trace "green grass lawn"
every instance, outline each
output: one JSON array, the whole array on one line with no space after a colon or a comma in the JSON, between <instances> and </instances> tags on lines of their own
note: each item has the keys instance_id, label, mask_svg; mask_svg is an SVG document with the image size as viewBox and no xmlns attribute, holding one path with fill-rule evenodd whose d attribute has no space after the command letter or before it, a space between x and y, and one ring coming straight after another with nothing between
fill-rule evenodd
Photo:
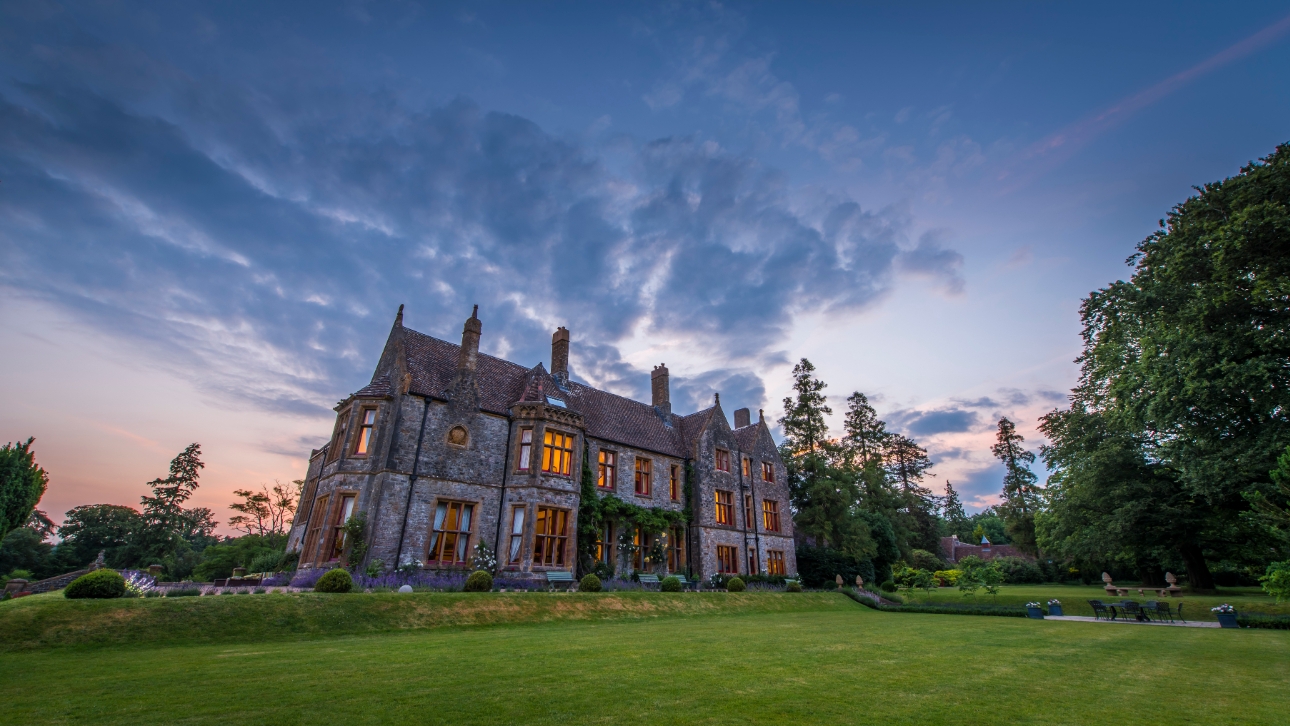
<instances>
[{"instance_id":1,"label":"green grass lawn","mask_svg":"<svg viewBox=\"0 0 1290 726\"><path fill-rule=\"evenodd\" d=\"M0 604L0 635L11 649L0 654L0 722L451 723L732 723L1025 724L1284 724L1290 704L1290 632L1119 626L1004 618L886 613L867 609L838 594L572 594L429 594L240 596L149 601L68 602L51 599ZM12 622L52 629L61 609L98 622L123 621L113 637L22 638L14 647ZM191 620L168 609L181 604L213 621L214 635L191 632ZM295 631L277 635L254 620L257 610L263 623L293 612ZM167 623L172 635L155 639L135 630ZM370 633L328 636L327 631L354 633L348 613ZM427 614L431 628L408 620L414 611Z\"/></svg>"},{"instance_id":2,"label":"green grass lawn","mask_svg":"<svg viewBox=\"0 0 1290 726\"><path fill-rule=\"evenodd\" d=\"M1162 598L1148 589L1140 596L1134 589L1127 597L1110 596L1099 586L1049 585L1003 585L996 599L979 589L975 597L962 595L957 588L938 588L928 592L920 590L902 590L898 593L904 602L937 604L946 603L960 604L965 603L1011 605L1023 605L1028 602L1038 602L1045 606L1049 599L1061 600L1065 615L1093 616L1093 612L1087 600L1096 599L1108 602L1126 599L1141 603L1151 600L1162 600L1169 603L1175 608L1180 604L1185 604L1183 615L1189 621L1217 621L1216 615L1209 609L1223 603L1229 603L1243 613L1277 615L1290 615L1290 602L1277 604L1259 588L1221 588L1218 595L1199 595L1185 594L1181 597Z\"/></svg>"}]
</instances>

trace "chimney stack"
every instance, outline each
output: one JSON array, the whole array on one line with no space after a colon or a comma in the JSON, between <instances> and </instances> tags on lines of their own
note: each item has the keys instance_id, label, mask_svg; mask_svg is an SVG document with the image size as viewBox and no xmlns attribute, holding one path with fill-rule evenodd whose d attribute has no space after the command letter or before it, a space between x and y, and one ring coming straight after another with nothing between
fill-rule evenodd
<instances>
[{"instance_id":1,"label":"chimney stack","mask_svg":"<svg viewBox=\"0 0 1290 726\"><path fill-rule=\"evenodd\" d=\"M482 324L477 315L479 305L475 305L471 316L465 323L463 330L459 361L459 369L472 372L476 370L478 355L480 335L482 330Z\"/></svg>"},{"instance_id":2,"label":"chimney stack","mask_svg":"<svg viewBox=\"0 0 1290 726\"><path fill-rule=\"evenodd\" d=\"M734 413L734 426L736 429L749 426L751 422L750 417L750 409L746 408L736 409Z\"/></svg>"},{"instance_id":3,"label":"chimney stack","mask_svg":"<svg viewBox=\"0 0 1290 726\"><path fill-rule=\"evenodd\" d=\"M570 332L561 325L553 335L552 342L551 367L551 373L562 386L568 381L568 363L570 340Z\"/></svg>"},{"instance_id":4,"label":"chimney stack","mask_svg":"<svg viewBox=\"0 0 1290 726\"><path fill-rule=\"evenodd\" d=\"M670 399L669 372L664 363L654 368L651 377L652 399L653 406L663 415L667 416L671 414Z\"/></svg>"}]
</instances>

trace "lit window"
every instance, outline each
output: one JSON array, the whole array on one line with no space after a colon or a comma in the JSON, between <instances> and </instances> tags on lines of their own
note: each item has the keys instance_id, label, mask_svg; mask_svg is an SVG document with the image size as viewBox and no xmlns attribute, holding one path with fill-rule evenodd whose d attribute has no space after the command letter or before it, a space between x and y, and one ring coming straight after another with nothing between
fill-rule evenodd
<instances>
[{"instance_id":1,"label":"lit window","mask_svg":"<svg viewBox=\"0 0 1290 726\"><path fill-rule=\"evenodd\" d=\"M519 565L522 552L522 543L525 515L526 509L524 505L513 507L510 545L508 563L514 565Z\"/></svg>"},{"instance_id":2,"label":"lit window","mask_svg":"<svg viewBox=\"0 0 1290 726\"><path fill-rule=\"evenodd\" d=\"M676 465L670 466L669 489L669 496L672 501L679 501L681 497L680 484L680 466Z\"/></svg>"},{"instance_id":3,"label":"lit window","mask_svg":"<svg viewBox=\"0 0 1290 726\"><path fill-rule=\"evenodd\" d=\"M355 446L355 455L366 455L370 449L372 435L377 413L375 409L364 409Z\"/></svg>"},{"instance_id":4,"label":"lit window","mask_svg":"<svg viewBox=\"0 0 1290 726\"><path fill-rule=\"evenodd\" d=\"M558 431L546 430L544 436L544 454L542 471L564 475L570 475L573 441L573 436Z\"/></svg>"},{"instance_id":5,"label":"lit window","mask_svg":"<svg viewBox=\"0 0 1290 726\"><path fill-rule=\"evenodd\" d=\"M473 504L457 502L439 502L436 509L427 560L441 564L465 564L469 553L469 543L473 510Z\"/></svg>"},{"instance_id":6,"label":"lit window","mask_svg":"<svg viewBox=\"0 0 1290 726\"><path fill-rule=\"evenodd\" d=\"M539 507L535 524L535 540L533 562L534 566L557 567L564 567L566 562L568 511L543 507Z\"/></svg>"},{"instance_id":7,"label":"lit window","mask_svg":"<svg viewBox=\"0 0 1290 726\"><path fill-rule=\"evenodd\" d=\"M753 525L753 499L751 495L745 495L744 500L744 524L745 528L751 528Z\"/></svg>"},{"instance_id":8,"label":"lit window","mask_svg":"<svg viewBox=\"0 0 1290 726\"><path fill-rule=\"evenodd\" d=\"M716 490L715 495L715 500L716 506L715 510L716 518L716 523L720 525L733 525L733 493L729 491Z\"/></svg>"},{"instance_id":9,"label":"lit window","mask_svg":"<svg viewBox=\"0 0 1290 726\"><path fill-rule=\"evenodd\" d=\"M646 561L645 557L646 553L648 538L642 531L640 527L636 527L633 531L633 544L635 548L633 564L635 570L644 570Z\"/></svg>"},{"instance_id":10,"label":"lit window","mask_svg":"<svg viewBox=\"0 0 1290 726\"><path fill-rule=\"evenodd\" d=\"M762 461L762 479L767 482L774 482L775 479L774 474L774 463Z\"/></svg>"},{"instance_id":11,"label":"lit window","mask_svg":"<svg viewBox=\"0 0 1290 726\"><path fill-rule=\"evenodd\" d=\"M530 467L533 439L533 429L527 428L521 431L518 471L528 471Z\"/></svg>"},{"instance_id":12,"label":"lit window","mask_svg":"<svg viewBox=\"0 0 1290 726\"><path fill-rule=\"evenodd\" d=\"M329 559L338 559L343 553L347 544L347 537L343 528L345 524L352 515L356 496L348 494L342 496L334 519L331 537L332 543L332 549Z\"/></svg>"},{"instance_id":13,"label":"lit window","mask_svg":"<svg viewBox=\"0 0 1290 726\"><path fill-rule=\"evenodd\" d=\"M614 551L613 528L612 522L606 522L601 530L598 534L599 539L596 544L596 556L597 560L611 565L614 564Z\"/></svg>"},{"instance_id":14,"label":"lit window","mask_svg":"<svg viewBox=\"0 0 1290 726\"><path fill-rule=\"evenodd\" d=\"M768 559L767 566L768 574L773 575L786 575L784 551L772 550L767 551Z\"/></svg>"},{"instance_id":15,"label":"lit window","mask_svg":"<svg viewBox=\"0 0 1290 726\"><path fill-rule=\"evenodd\" d=\"M751 478L751 460L747 458L742 458L741 470L743 477L747 478Z\"/></svg>"},{"instance_id":16,"label":"lit window","mask_svg":"<svg viewBox=\"0 0 1290 726\"><path fill-rule=\"evenodd\" d=\"M720 449L717 449L715 453L715 465L717 470L728 472L730 471L730 456L728 451Z\"/></svg>"},{"instance_id":17,"label":"lit window","mask_svg":"<svg viewBox=\"0 0 1290 726\"><path fill-rule=\"evenodd\" d=\"M301 562L313 562L320 550L320 541L322 537L324 524L327 516L327 509L329 502L329 495L325 494L318 497L313 506L307 531L304 550L301 557Z\"/></svg>"},{"instance_id":18,"label":"lit window","mask_svg":"<svg viewBox=\"0 0 1290 726\"><path fill-rule=\"evenodd\" d=\"M763 500L763 521L764 529L769 532L780 532L780 515L778 509L778 501Z\"/></svg>"},{"instance_id":19,"label":"lit window","mask_svg":"<svg viewBox=\"0 0 1290 726\"><path fill-rule=\"evenodd\" d=\"M614 488L616 481L616 452L601 450L599 453L599 466L597 486L603 488Z\"/></svg>"},{"instance_id":20,"label":"lit window","mask_svg":"<svg viewBox=\"0 0 1290 726\"><path fill-rule=\"evenodd\" d=\"M737 555L736 547L732 546L718 545L716 548L718 572L723 573L732 573L737 574L738 570Z\"/></svg>"},{"instance_id":21,"label":"lit window","mask_svg":"<svg viewBox=\"0 0 1290 726\"><path fill-rule=\"evenodd\" d=\"M643 459L639 457L635 459L635 492L637 496L650 496L651 492L652 468L652 462L648 459Z\"/></svg>"},{"instance_id":22,"label":"lit window","mask_svg":"<svg viewBox=\"0 0 1290 726\"><path fill-rule=\"evenodd\" d=\"M668 550L668 571L675 573L684 570L686 565L684 527L674 527L671 532L671 541Z\"/></svg>"}]
</instances>

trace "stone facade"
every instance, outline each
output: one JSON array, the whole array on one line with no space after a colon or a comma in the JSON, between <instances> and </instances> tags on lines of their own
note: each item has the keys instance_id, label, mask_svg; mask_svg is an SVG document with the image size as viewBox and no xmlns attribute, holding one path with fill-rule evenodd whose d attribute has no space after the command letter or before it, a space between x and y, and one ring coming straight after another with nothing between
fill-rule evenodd
<instances>
[{"instance_id":1,"label":"stone facade","mask_svg":"<svg viewBox=\"0 0 1290 726\"><path fill-rule=\"evenodd\" d=\"M763 418L753 423L746 408L736 411L736 428L731 429L718 398L711 407L685 417L672 414L666 366L652 371L652 403L638 402L568 380L569 331L560 327L552 339L552 370L519 366L478 352L482 323L474 313L466 322L460 346L403 327L401 307L370 384L339 403L331 442L312 453L301 503L289 535L288 548L301 553L301 567L328 566L348 547L340 525L347 516L366 515L367 563L378 559L388 567L416 562L433 569L466 569L479 541L497 554L500 571L537 578L547 569L578 570L576 539L584 454L599 482L602 452L613 466L610 480L596 487L597 497L613 496L644 507L682 512L689 494L692 520L669 537L669 562L644 562L616 544L620 534L634 535L630 522L614 522L602 558L621 573L640 566L660 573L672 569L696 579L707 578L724 566L741 574L779 572L796 575L785 468ZM720 501L732 503L719 518Z\"/></svg>"}]
</instances>

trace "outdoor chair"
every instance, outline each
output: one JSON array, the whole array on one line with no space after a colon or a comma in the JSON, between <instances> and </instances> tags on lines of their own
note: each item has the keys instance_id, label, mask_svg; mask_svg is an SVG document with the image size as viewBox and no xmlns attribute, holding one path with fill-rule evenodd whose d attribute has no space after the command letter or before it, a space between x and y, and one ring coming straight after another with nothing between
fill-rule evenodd
<instances>
[{"instance_id":1,"label":"outdoor chair","mask_svg":"<svg viewBox=\"0 0 1290 726\"><path fill-rule=\"evenodd\" d=\"M1154 610L1159 621L1163 622L1166 620L1172 624L1174 621L1174 615L1171 606L1165 602L1154 602Z\"/></svg>"},{"instance_id":2,"label":"outdoor chair","mask_svg":"<svg viewBox=\"0 0 1290 726\"><path fill-rule=\"evenodd\" d=\"M1183 618L1183 612L1184 603L1180 603L1177 609L1176 617L1180 621L1184 623L1188 622Z\"/></svg>"},{"instance_id":3,"label":"outdoor chair","mask_svg":"<svg viewBox=\"0 0 1290 726\"><path fill-rule=\"evenodd\" d=\"M1109 620L1113 618L1106 605L1099 600L1088 600L1089 604L1093 609L1096 620L1104 617Z\"/></svg>"},{"instance_id":4,"label":"outdoor chair","mask_svg":"<svg viewBox=\"0 0 1290 726\"><path fill-rule=\"evenodd\" d=\"M1126 601L1121 604L1126 620L1130 616L1139 621L1147 619L1138 603L1134 601Z\"/></svg>"},{"instance_id":5,"label":"outdoor chair","mask_svg":"<svg viewBox=\"0 0 1290 726\"><path fill-rule=\"evenodd\" d=\"M1147 601L1142 606L1142 610L1149 621L1153 614L1158 613L1158 601Z\"/></svg>"}]
</instances>

